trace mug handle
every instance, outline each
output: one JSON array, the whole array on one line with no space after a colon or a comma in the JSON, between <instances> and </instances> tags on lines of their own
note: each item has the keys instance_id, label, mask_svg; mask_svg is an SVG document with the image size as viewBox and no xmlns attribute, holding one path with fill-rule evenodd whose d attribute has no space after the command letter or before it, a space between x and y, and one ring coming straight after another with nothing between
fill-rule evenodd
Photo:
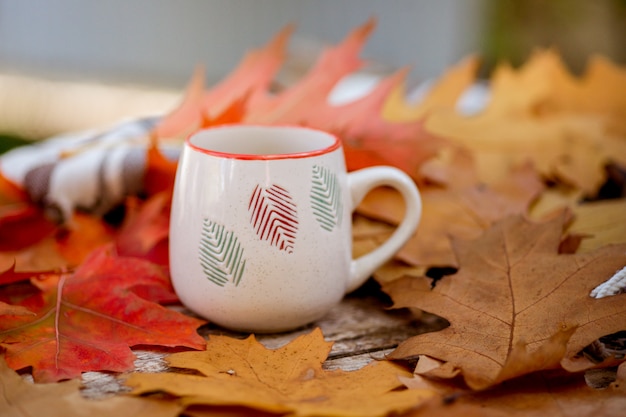
<instances>
[{"instance_id":1,"label":"mug handle","mask_svg":"<svg viewBox=\"0 0 626 417\"><path fill-rule=\"evenodd\" d=\"M414 233L420 221L422 210L422 204L419 192L413 180L405 173L397 168L383 166L362 169L348 174L348 181L351 197L351 212L355 210L367 193L378 186L388 186L397 189L401 194L406 204L405 215L401 223L391 236L380 246L372 251L351 261L350 276L347 283L346 293L353 291L364 283L377 269L394 256L411 237Z\"/></svg>"}]
</instances>

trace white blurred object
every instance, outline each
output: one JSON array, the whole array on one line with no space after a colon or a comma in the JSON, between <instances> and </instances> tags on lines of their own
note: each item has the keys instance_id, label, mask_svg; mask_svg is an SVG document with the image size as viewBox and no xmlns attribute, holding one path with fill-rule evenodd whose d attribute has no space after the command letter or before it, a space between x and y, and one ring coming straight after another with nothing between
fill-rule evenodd
<instances>
[{"instance_id":1,"label":"white blurred object","mask_svg":"<svg viewBox=\"0 0 626 417\"><path fill-rule=\"evenodd\" d=\"M383 77L379 75L364 72L347 75L338 83L331 92L328 98L329 103L335 105L340 105L349 103L365 96L374 90ZM474 115L482 111L486 106L490 98L490 91L487 82L476 82L463 93L456 104L456 108L459 113L468 116ZM410 91L407 95L405 99L408 103L417 104L427 96L436 81L433 80L426 80Z\"/></svg>"},{"instance_id":2,"label":"white blurred object","mask_svg":"<svg viewBox=\"0 0 626 417\"><path fill-rule=\"evenodd\" d=\"M328 100L330 104L339 106L356 100L365 96L372 91L381 80L382 78L378 75L366 73L355 73L345 77L337 83L329 95Z\"/></svg>"},{"instance_id":3,"label":"white blurred object","mask_svg":"<svg viewBox=\"0 0 626 417\"><path fill-rule=\"evenodd\" d=\"M457 109L461 114L469 116L474 115L484 110L490 98L490 90L488 84L485 82L479 82L474 84L462 94L457 103Z\"/></svg>"}]
</instances>

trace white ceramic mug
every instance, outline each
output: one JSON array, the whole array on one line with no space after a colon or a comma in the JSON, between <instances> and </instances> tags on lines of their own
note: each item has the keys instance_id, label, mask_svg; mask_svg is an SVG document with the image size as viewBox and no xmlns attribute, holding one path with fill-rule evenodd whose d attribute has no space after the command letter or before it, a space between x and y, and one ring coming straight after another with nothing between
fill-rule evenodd
<instances>
[{"instance_id":1,"label":"white ceramic mug","mask_svg":"<svg viewBox=\"0 0 626 417\"><path fill-rule=\"evenodd\" d=\"M199 315L225 328L262 333L291 330L319 319L341 300L345 294L357 288L379 267L396 253L415 231L421 216L421 199L414 183L403 171L390 167L373 167L347 174L341 141L332 134L304 127L229 125L199 131L187 139L180 159L175 183L170 226L170 270L174 288L183 304ZM379 186L391 186L400 191L406 203L406 215L401 224L383 245L358 259L352 260L351 214L368 191Z\"/></svg>"}]
</instances>

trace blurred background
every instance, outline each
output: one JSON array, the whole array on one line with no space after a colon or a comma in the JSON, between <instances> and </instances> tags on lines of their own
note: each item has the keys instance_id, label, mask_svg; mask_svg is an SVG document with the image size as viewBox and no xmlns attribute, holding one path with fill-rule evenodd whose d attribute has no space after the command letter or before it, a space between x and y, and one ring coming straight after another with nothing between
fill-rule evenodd
<instances>
[{"instance_id":1,"label":"blurred background","mask_svg":"<svg viewBox=\"0 0 626 417\"><path fill-rule=\"evenodd\" d=\"M209 87L233 70L246 51L263 45L288 23L295 23L296 30L290 42L286 71L296 77L314 61L324 46L340 42L346 34L372 17L377 18L377 26L361 55L372 63L368 71L384 74L408 65L411 70L408 82L415 87L433 78L468 55L475 54L482 58L481 76L486 77L497 63L507 61L518 66L537 47L556 47L573 73L582 73L588 56L601 53L622 66L626 60L626 0L389 0L118 0L0 0L0 132L5 143L15 137L42 138L64 131L102 126L124 117L162 113L175 106L196 64L205 65Z\"/></svg>"}]
</instances>

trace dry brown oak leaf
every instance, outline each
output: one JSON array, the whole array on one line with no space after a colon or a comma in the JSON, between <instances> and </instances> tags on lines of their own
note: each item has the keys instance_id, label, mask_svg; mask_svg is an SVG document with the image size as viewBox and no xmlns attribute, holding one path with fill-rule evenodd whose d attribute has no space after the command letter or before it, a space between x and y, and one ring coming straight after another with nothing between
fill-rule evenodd
<instances>
[{"instance_id":1,"label":"dry brown oak leaf","mask_svg":"<svg viewBox=\"0 0 626 417\"><path fill-rule=\"evenodd\" d=\"M330 351L332 343L325 342L321 330L317 329L310 333L299 337L279 349L269 350L255 340L254 336L241 340L223 336L210 336L206 351L176 353L167 358L169 366L195 370L203 375L175 373L141 374L137 373L131 375L125 383L134 388L132 393L137 395L155 392L165 392L178 397L180 402L186 405L240 406L273 413L287 413L294 416L382 416L411 409L435 394L429 390L403 390L398 377L410 375L404 368L387 361L376 362L356 371L326 371L321 368Z\"/></svg>"},{"instance_id":2,"label":"dry brown oak leaf","mask_svg":"<svg viewBox=\"0 0 626 417\"><path fill-rule=\"evenodd\" d=\"M74 380L59 383L41 384L34 384L26 381L7 366L5 361L0 358L0 415L4 417L27 417L31 416L64 417L84 416L97 417L122 416L147 417L177 417L182 410L181 406L172 401L162 401L149 399L126 397L118 397L101 400L88 400L81 396L80 389L80 381Z\"/></svg>"},{"instance_id":3,"label":"dry brown oak leaf","mask_svg":"<svg viewBox=\"0 0 626 417\"><path fill-rule=\"evenodd\" d=\"M520 216L511 216L495 224L478 239L471 241L453 240L453 246L460 263L459 273L442 279L431 291L431 281L423 277L406 277L382 287L394 300L394 307L415 307L444 317L452 324L446 329L413 337L404 342L389 356L392 360L427 355L447 362L437 371L429 371L432 376L451 377L460 372L471 389L481 389L520 375L561 366L570 371L583 369L592 365L583 358L575 357L580 350L600 337L626 329L626 294L597 299L588 296L592 289L609 278L626 264L626 244L610 245L594 251L581 254L558 254L565 216L557 217L547 223L533 223Z\"/></svg>"},{"instance_id":4,"label":"dry brown oak leaf","mask_svg":"<svg viewBox=\"0 0 626 417\"><path fill-rule=\"evenodd\" d=\"M458 260L451 246L450 237L468 239L476 238L496 221L513 214L523 213L527 211L529 206L545 188L531 165L526 165L511 171L501 181L487 186L480 184L476 176L476 166L470 155L460 152L455 152L449 164L438 168L438 173L429 172L427 178L435 178L446 186L428 186L420 187L422 199L422 219L416 232L403 248L396 254L396 258L413 266L458 266ZM367 195L357 209L358 213L374 219L398 225L404 216L404 206L400 194L394 190L386 188L378 188Z\"/></svg>"},{"instance_id":5,"label":"dry brown oak leaf","mask_svg":"<svg viewBox=\"0 0 626 417\"><path fill-rule=\"evenodd\" d=\"M623 417L626 409L626 391L623 386L624 382L616 381L605 389L595 389L587 386L582 374L563 375L548 372L529 375L506 382L489 390L431 399L422 407L403 417L459 417L547 417Z\"/></svg>"}]
</instances>

